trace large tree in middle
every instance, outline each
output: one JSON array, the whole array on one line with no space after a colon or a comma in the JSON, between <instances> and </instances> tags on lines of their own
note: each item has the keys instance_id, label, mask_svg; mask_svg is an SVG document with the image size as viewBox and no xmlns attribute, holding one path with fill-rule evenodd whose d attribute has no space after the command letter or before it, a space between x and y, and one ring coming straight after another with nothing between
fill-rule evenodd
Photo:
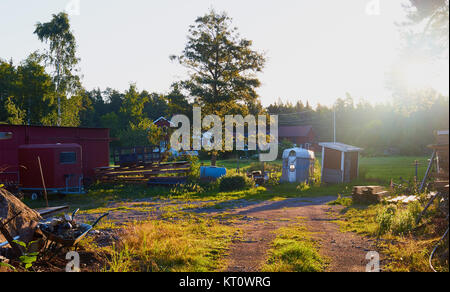
<instances>
[{"instance_id":1,"label":"large tree in middle","mask_svg":"<svg viewBox=\"0 0 450 292\"><path fill-rule=\"evenodd\" d=\"M256 108L253 106L258 103L258 96L255 89L261 85L255 73L262 71L266 60L263 55L253 50L251 41L241 37L236 28L232 26L232 19L225 13L217 13L212 10L207 14L196 19L195 24L190 26L186 47L180 56L172 56L171 60L177 60L189 70L190 78L182 83L194 99L195 103L201 106L204 114L214 114L223 118L228 114L248 114L250 109ZM212 165L214 165L217 152L212 152Z\"/></svg>"}]
</instances>

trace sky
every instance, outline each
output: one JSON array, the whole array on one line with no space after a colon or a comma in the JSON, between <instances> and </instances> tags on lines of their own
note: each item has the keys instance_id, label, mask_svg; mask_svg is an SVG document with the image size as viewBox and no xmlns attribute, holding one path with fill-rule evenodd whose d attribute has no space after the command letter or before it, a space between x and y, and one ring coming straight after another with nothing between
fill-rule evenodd
<instances>
[{"instance_id":1,"label":"sky","mask_svg":"<svg viewBox=\"0 0 450 292\"><path fill-rule=\"evenodd\" d=\"M172 83L186 77L186 70L180 65L169 60L170 55L181 53L186 43L188 29L198 16L205 14L212 8L218 11L226 11L243 37L254 41L254 49L265 54L267 61L264 71L258 75L263 85L257 90L265 107L278 100L295 102L301 99L304 103L332 105L336 98L344 98L347 91L357 100L361 98L373 103L389 101L391 94L386 87L386 75L398 58L401 45L401 38L395 23L403 21L405 14L400 0L206 0L38 0L0 0L0 58L20 62L32 52L46 48L33 33L36 22L48 22L53 14L66 10L70 14L71 24L78 43L78 55L81 59L80 67L83 78L83 85L88 89L111 87L123 91L133 82L142 90L164 93L168 92ZM448 96L448 61L433 67L433 74L411 74L410 81L428 76L426 81L442 93Z\"/></svg>"}]
</instances>

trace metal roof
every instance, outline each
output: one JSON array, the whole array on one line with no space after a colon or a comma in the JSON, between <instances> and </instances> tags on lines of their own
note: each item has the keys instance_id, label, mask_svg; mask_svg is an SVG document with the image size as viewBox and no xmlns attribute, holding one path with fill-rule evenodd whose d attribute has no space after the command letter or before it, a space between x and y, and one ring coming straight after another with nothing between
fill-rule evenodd
<instances>
[{"instance_id":1,"label":"metal roof","mask_svg":"<svg viewBox=\"0 0 450 292\"><path fill-rule=\"evenodd\" d=\"M162 117L159 118L152 123L155 124L156 124L161 121L166 121L171 127L175 127L174 123L171 122L173 121L166 119L168 118Z\"/></svg>"},{"instance_id":2,"label":"metal roof","mask_svg":"<svg viewBox=\"0 0 450 292\"><path fill-rule=\"evenodd\" d=\"M43 128L52 129L50 128L57 129L83 129L90 130L88 129L95 130L108 130L111 128L95 127L80 127L60 126L54 126L34 125L16 125L4 124L0 123L0 128L7 128L5 127L12 128Z\"/></svg>"},{"instance_id":3,"label":"metal roof","mask_svg":"<svg viewBox=\"0 0 450 292\"><path fill-rule=\"evenodd\" d=\"M69 144L69 143L60 144L62 143L57 143L55 144L33 144L21 145L20 144L19 149L59 149L76 148L80 148L82 147L78 144L72 143Z\"/></svg>"},{"instance_id":4,"label":"metal roof","mask_svg":"<svg viewBox=\"0 0 450 292\"><path fill-rule=\"evenodd\" d=\"M332 149L343 152L359 152L363 151L363 148L361 148L354 146L341 143L326 142L324 143L319 143L319 146L327 148Z\"/></svg>"},{"instance_id":5,"label":"metal roof","mask_svg":"<svg viewBox=\"0 0 450 292\"><path fill-rule=\"evenodd\" d=\"M290 148L292 149L288 149L284 150L282 158L284 159L288 158L293 150L296 154L297 159L298 158L311 159L315 159L315 156L313 151L311 151L301 148Z\"/></svg>"}]
</instances>

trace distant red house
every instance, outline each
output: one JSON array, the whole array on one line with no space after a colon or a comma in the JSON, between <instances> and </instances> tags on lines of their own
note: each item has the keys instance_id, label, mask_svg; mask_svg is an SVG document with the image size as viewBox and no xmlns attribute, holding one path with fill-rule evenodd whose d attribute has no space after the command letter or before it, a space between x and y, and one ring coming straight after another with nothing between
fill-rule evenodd
<instances>
[{"instance_id":1,"label":"distant red house","mask_svg":"<svg viewBox=\"0 0 450 292\"><path fill-rule=\"evenodd\" d=\"M170 137L170 130L172 123L172 122L164 117L161 117L154 121L154 125L155 125L162 129L165 135L164 136L163 141L160 141L160 146L162 151L165 151L168 145L169 145Z\"/></svg>"},{"instance_id":2,"label":"distant red house","mask_svg":"<svg viewBox=\"0 0 450 292\"><path fill-rule=\"evenodd\" d=\"M279 126L279 141L287 140L295 144L299 147L307 149L311 149L316 143L316 137L312 126Z\"/></svg>"},{"instance_id":3,"label":"distant red house","mask_svg":"<svg viewBox=\"0 0 450 292\"><path fill-rule=\"evenodd\" d=\"M158 119L154 121L154 124L161 128L170 128L172 123L170 122L172 121L170 121L164 117L162 117L158 118Z\"/></svg>"}]
</instances>

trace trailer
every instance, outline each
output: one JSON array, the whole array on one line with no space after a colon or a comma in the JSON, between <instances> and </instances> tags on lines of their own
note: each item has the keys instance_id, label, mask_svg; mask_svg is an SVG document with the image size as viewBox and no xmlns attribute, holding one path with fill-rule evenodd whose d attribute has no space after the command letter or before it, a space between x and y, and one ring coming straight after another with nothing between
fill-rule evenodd
<instances>
[{"instance_id":1,"label":"trailer","mask_svg":"<svg viewBox=\"0 0 450 292\"><path fill-rule=\"evenodd\" d=\"M83 187L83 168L82 159L83 155L81 146L77 144L33 144L19 146L20 182L19 192L41 194L45 189L48 193L63 194L79 194L84 192Z\"/></svg>"},{"instance_id":2,"label":"trailer","mask_svg":"<svg viewBox=\"0 0 450 292\"><path fill-rule=\"evenodd\" d=\"M54 127L38 126L30 126L0 125L0 132L3 133L2 137L8 137L7 140L1 140L0 145L0 169L4 169L0 176L0 184L11 185L11 184L20 185L21 181L20 173L22 167L19 162L19 147L25 145L56 144L77 144L81 146L83 154L81 158L83 178L85 185L94 180L96 167L107 167L110 163L110 151L109 144L111 140L109 136L109 129L103 128ZM43 161L44 169L46 161Z\"/></svg>"}]
</instances>

